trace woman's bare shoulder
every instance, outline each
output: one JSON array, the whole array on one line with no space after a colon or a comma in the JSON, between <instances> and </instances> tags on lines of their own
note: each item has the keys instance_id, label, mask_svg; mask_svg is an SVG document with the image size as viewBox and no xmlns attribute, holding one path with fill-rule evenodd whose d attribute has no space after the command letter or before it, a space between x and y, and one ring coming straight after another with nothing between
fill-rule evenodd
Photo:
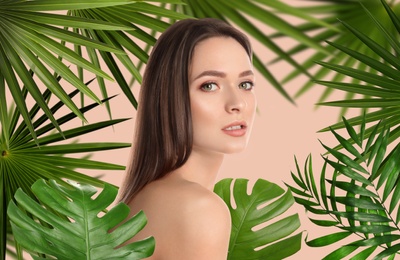
<instances>
[{"instance_id":1,"label":"woman's bare shoulder","mask_svg":"<svg viewBox=\"0 0 400 260\"><path fill-rule=\"evenodd\" d=\"M181 186L179 191L177 190L171 194L171 198L173 199L179 208L179 213L187 220L192 219L192 222L196 220L200 222L203 219L210 220L209 225L213 225L214 223L223 224L217 222L222 221L228 221L230 224L230 216L229 211L225 203L213 192L205 188L198 184L194 183L186 183Z\"/></svg>"},{"instance_id":2,"label":"woman's bare shoulder","mask_svg":"<svg viewBox=\"0 0 400 260\"><path fill-rule=\"evenodd\" d=\"M231 220L229 211L226 205L216 194L196 183L184 181L165 185L162 183L154 183L143 191L136 200L141 206L148 218L148 224L146 230L147 235L152 234L156 240L156 248L155 255L162 254L164 259L226 259L228 248L231 225Z\"/></svg>"},{"instance_id":3,"label":"woman's bare shoulder","mask_svg":"<svg viewBox=\"0 0 400 260\"><path fill-rule=\"evenodd\" d=\"M183 180L173 182L165 183L161 181L155 181L147 186L138 194L137 198L133 200L131 204L140 204L145 209L154 206L168 205L168 208L161 207L156 209L158 212L165 209L166 213L171 212L171 207L179 210L179 212L188 214L194 210L199 208L204 208L213 209L222 214L230 213L227 210L226 204L213 192L196 183Z\"/></svg>"},{"instance_id":4,"label":"woman's bare shoulder","mask_svg":"<svg viewBox=\"0 0 400 260\"><path fill-rule=\"evenodd\" d=\"M167 185L155 183L149 186L139 198L142 209L150 214L162 215L165 220L172 222L177 220L182 226L186 220L191 220L187 224L189 227L194 221L209 220L214 220L209 223L211 225L215 223L229 221L230 223L230 216L229 211L225 203L213 192L196 183L185 181L180 182Z\"/></svg>"}]
</instances>

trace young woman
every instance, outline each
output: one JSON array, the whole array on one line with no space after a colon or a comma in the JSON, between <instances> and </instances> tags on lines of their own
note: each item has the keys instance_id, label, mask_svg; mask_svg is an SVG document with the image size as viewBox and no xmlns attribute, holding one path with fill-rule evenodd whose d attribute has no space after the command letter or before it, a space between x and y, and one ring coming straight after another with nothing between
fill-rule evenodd
<instances>
[{"instance_id":1,"label":"young woman","mask_svg":"<svg viewBox=\"0 0 400 260\"><path fill-rule=\"evenodd\" d=\"M136 133L132 149L132 156L122 191L122 200L130 206L132 216L142 209L148 218L148 225L135 237L135 241L153 235L156 242L155 252L149 259L175 260L186 259L195 260L208 259L218 260L226 259L230 235L231 223L229 211L223 201L212 191L217 174L225 154L242 151L247 145L255 113L256 101L253 88L255 79L251 61L252 53L248 39L240 32L224 22L208 18L199 20L189 19L180 21L174 24L161 35L153 49L145 71L139 102Z\"/></svg>"}]
</instances>

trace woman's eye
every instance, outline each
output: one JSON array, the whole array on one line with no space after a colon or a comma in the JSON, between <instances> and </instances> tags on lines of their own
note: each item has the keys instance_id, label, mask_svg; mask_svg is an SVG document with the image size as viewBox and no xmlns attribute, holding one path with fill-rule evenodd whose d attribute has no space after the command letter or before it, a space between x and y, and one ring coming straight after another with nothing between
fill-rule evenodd
<instances>
[{"instance_id":1,"label":"woman's eye","mask_svg":"<svg viewBox=\"0 0 400 260\"><path fill-rule=\"evenodd\" d=\"M254 83L250 82L243 82L239 84L239 88L246 90L250 90L254 87Z\"/></svg>"},{"instance_id":2,"label":"woman's eye","mask_svg":"<svg viewBox=\"0 0 400 260\"><path fill-rule=\"evenodd\" d=\"M201 84L201 89L204 91L214 91L218 89L218 86L214 83L206 83L202 85Z\"/></svg>"}]
</instances>

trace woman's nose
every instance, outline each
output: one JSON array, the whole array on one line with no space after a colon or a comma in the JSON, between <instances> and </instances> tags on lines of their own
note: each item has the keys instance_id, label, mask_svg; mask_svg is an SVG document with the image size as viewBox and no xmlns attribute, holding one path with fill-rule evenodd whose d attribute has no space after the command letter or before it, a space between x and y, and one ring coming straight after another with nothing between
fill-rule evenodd
<instances>
[{"instance_id":1,"label":"woman's nose","mask_svg":"<svg viewBox=\"0 0 400 260\"><path fill-rule=\"evenodd\" d=\"M234 89L230 89L232 90L227 91L226 96L226 111L229 113L240 112L244 111L243 110L246 106L246 102L243 97L241 91L237 87Z\"/></svg>"}]
</instances>

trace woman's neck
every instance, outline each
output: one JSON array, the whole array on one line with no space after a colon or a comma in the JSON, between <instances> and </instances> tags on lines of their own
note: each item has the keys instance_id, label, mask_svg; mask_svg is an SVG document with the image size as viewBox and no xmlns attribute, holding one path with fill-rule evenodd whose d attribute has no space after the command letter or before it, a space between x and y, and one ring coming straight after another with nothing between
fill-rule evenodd
<instances>
[{"instance_id":1,"label":"woman's neck","mask_svg":"<svg viewBox=\"0 0 400 260\"><path fill-rule=\"evenodd\" d=\"M193 182L197 183L210 190L212 190L214 186L217 175L224 158L224 154L207 151L193 147L191 154L186 163L181 167L177 169L170 173L170 175L174 175L183 179Z\"/></svg>"}]
</instances>

